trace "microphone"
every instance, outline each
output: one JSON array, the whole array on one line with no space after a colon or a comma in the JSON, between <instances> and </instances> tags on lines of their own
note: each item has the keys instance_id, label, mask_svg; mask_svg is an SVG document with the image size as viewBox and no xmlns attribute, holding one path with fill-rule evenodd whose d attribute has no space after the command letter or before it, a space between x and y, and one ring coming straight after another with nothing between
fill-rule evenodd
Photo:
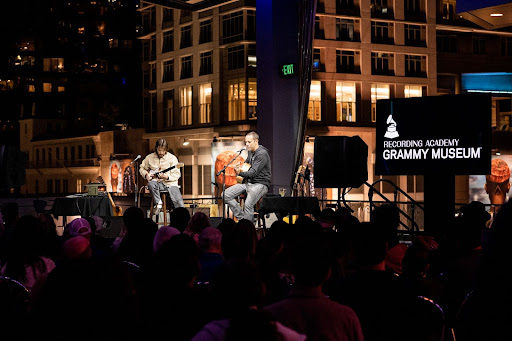
<instances>
[{"instance_id":1,"label":"microphone","mask_svg":"<svg viewBox=\"0 0 512 341\"><path fill-rule=\"evenodd\" d=\"M132 164L141 158L141 155L139 155L133 160L132 160L130 164Z\"/></svg>"},{"instance_id":2,"label":"microphone","mask_svg":"<svg viewBox=\"0 0 512 341\"><path fill-rule=\"evenodd\" d=\"M246 147L244 147L242 148L236 152L240 153L245 150L246 150Z\"/></svg>"}]
</instances>

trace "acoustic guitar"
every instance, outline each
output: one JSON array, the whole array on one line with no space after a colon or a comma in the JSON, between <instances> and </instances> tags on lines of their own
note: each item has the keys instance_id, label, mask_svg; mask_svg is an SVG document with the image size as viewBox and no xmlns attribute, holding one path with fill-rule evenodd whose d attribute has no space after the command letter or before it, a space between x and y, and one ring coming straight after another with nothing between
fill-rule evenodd
<instances>
[{"instance_id":1,"label":"acoustic guitar","mask_svg":"<svg viewBox=\"0 0 512 341\"><path fill-rule=\"evenodd\" d=\"M240 168L240 172L247 172L251 167L252 166L248 163L243 163L240 167L240 163L241 164L239 161L238 165ZM236 175L237 183L243 183L244 178L242 176Z\"/></svg>"},{"instance_id":2,"label":"acoustic guitar","mask_svg":"<svg viewBox=\"0 0 512 341\"><path fill-rule=\"evenodd\" d=\"M300 176L305 167L304 165L300 165L296 174L293 185L292 196L299 196L300 194Z\"/></svg>"},{"instance_id":3,"label":"acoustic guitar","mask_svg":"<svg viewBox=\"0 0 512 341\"><path fill-rule=\"evenodd\" d=\"M115 204L110 194L110 192L106 191L107 195L109 199L113 210L114 216L122 216L122 209L119 205L115 205ZM98 176L96 180L97 181L101 183L105 183L102 177L100 176Z\"/></svg>"}]
</instances>

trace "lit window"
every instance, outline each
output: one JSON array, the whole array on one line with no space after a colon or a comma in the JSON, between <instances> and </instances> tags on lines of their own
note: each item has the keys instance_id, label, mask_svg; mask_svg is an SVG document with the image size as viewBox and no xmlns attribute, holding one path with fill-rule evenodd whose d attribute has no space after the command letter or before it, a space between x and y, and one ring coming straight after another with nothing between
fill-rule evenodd
<instances>
[{"instance_id":1,"label":"lit window","mask_svg":"<svg viewBox=\"0 0 512 341\"><path fill-rule=\"evenodd\" d=\"M229 81L228 96L228 120L233 121L242 120L246 118L245 111L245 97L246 99L245 90L245 79L241 78L239 79L231 80Z\"/></svg>"},{"instance_id":2,"label":"lit window","mask_svg":"<svg viewBox=\"0 0 512 341\"><path fill-rule=\"evenodd\" d=\"M248 109L249 119L257 119L257 82L255 78L249 78L248 87L249 87L248 96Z\"/></svg>"},{"instance_id":3,"label":"lit window","mask_svg":"<svg viewBox=\"0 0 512 341\"><path fill-rule=\"evenodd\" d=\"M58 92L65 92L65 86L58 86Z\"/></svg>"},{"instance_id":4,"label":"lit window","mask_svg":"<svg viewBox=\"0 0 512 341\"><path fill-rule=\"evenodd\" d=\"M372 122L376 122L376 106L377 100L384 99L389 99L390 97L390 91L389 84L372 84L371 91L371 116Z\"/></svg>"},{"instance_id":5,"label":"lit window","mask_svg":"<svg viewBox=\"0 0 512 341\"><path fill-rule=\"evenodd\" d=\"M404 96L405 98L418 97L422 97L422 86L420 85L405 85L404 92Z\"/></svg>"},{"instance_id":6,"label":"lit window","mask_svg":"<svg viewBox=\"0 0 512 341\"><path fill-rule=\"evenodd\" d=\"M199 91L200 113L200 123L211 123L211 112L212 90L212 84L210 83L200 84Z\"/></svg>"},{"instance_id":7,"label":"lit window","mask_svg":"<svg viewBox=\"0 0 512 341\"><path fill-rule=\"evenodd\" d=\"M180 103L181 123L183 125L191 125L192 123L192 86L187 86L189 87L184 87L180 88Z\"/></svg>"},{"instance_id":8,"label":"lit window","mask_svg":"<svg viewBox=\"0 0 512 341\"><path fill-rule=\"evenodd\" d=\"M52 90L52 84L50 83L43 83L43 92L51 92Z\"/></svg>"},{"instance_id":9,"label":"lit window","mask_svg":"<svg viewBox=\"0 0 512 341\"><path fill-rule=\"evenodd\" d=\"M355 122L356 94L356 87L354 82L336 82L336 99L337 121L342 122L342 121Z\"/></svg>"},{"instance_id":10,"label":"lit window","mask_svg":"<svg viewBox=\"0 0 512 341\"><path fill-rule=\"evenodd\" d=\"M311 81L310 92L309 102L308 107L308 119L312 121L321 121L321 81Z\"/></svg>"}]
</instances>

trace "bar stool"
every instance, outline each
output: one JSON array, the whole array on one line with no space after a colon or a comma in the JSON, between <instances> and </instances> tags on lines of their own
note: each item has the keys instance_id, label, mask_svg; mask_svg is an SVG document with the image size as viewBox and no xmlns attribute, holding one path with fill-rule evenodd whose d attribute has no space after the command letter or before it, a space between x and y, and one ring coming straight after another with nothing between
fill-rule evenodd
<instances>
[{"instance_id":1,"label":"bar stool","mask_svg":"<svg viewBox=\"0 0 512 341\"><path fill-rule=\"evenodd\" d=\"M264 217L260 217L258 210L259 211L260 204L264 196L263 197L259 199L256 203L254 207L254 218L256 221L255 227L258 228L263 228L264 233L265 235L266 229L264 222ZM247 194L246 193L242 193L239 197L239 199L240 205L242 209L244 208L245 200L247 196Z\"/></svg>"},{"instance_id":2,"label":"bar stool","mask_svg":"<svg viewBox=\"0 0 512 341\"><path fill-rule=\"evenodd\" d=\"M157 224L162 224L167 227L167 206L166 199L167 195L171 196L168 190L162 190L164 191L160 191L160 194L162 202L162 207L160 212L163 212L164 220L163 218L163 223L158 220L160 219L157 219ZM154 212L154 207L155 205L154 200L152 195L150 210L150 216L152 219Z\"/></svg>"}]
</instances>

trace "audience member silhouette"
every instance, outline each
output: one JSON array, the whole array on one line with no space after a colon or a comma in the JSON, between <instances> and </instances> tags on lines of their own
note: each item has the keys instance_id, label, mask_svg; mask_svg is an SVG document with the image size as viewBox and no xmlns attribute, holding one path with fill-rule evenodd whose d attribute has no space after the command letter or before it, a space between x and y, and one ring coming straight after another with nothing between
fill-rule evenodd
<instances>
[{"instance_id":1,"label":"audience member silhouette","mask_svg":"<svg viewBox=\"0 0 512 341\"><path fill-rule=\"evenodd\" d=\"M176 228L182 233L184 232L191 218L191 217L190 213L188 209L184 207L179 207L174 209L173 209L170 214L170 223L169 225Z\"/></svg>"},{"instance_id":2,"label":"audience member silhouette","mask_svg":"<svg viewBox=\"0 0 512 341\"><path fill-rule=\"evenodd\" d=\"M347 306L338 303L326 297L322 290L323 285L331 275L331 268L334 262L334 254L330 244L327 239L327 234L317 233L299 236L290 246L286 252L290 252L290 268L295 277L295 283L288 296L284 299L264 308L271 312L274 318L286 326L306 335L308 340L364 340L359 319L352 309Z\"/></svg>"},{"instance_id":3,"label":"audience member silhouette","mask_svg":"<svg viewBox=\"0 0 512 341\"><path fill-rule=\"evenodd\" d=\"M117 251L118 248L126 234L127 234L132 230L140 228L143 218L144 220L144 215L143 210L137 207L134 206L127 208L123 214L123 225L120 233L118 237L114 241L112 247L113 251Z\"/></svg>"},{"instance_id":4,"label":"audience member silhouette","mask_svg":"<svg viewBox=\"0 0 512 341\"><path fill-rule=\"evenodd\" d=\"M159 339L163 334L167 338L174 340L189 340L209 320L208 301L205 293L195 289L195 284L200 271L199 256L199 250L197 244L189 235L181 233L164 242L156 253L155 262L153 267L141 268L139 287L141 312L144 317L144 323L147 327L147 339Z\"/></svg>"},{"instance_id":5,"label":"audience member silhouette","mask_svg":"<svg viewBox=\"0 0 512 341\"><path fill-rule=\"evenodd\" d=\"M180 231L176 228L169 226L163 226L158 229L158 230L155 235L153 242L153 252L157 254L158 251L165 242L174 236L180 234Z\"/></svg>"},{"instance_id":6,"label":"audience member silhouette","mask_svg":"<svg viewBox=\"0 0 512 341\"><path fill-rule=\"evenodd\" d=\"M190 235L193 239L197 241L198 236L204 228L212 226L209 218L205 213L201 212L196 212L190 219L183 233Z\"/></svg>"},{"instance_id":7,"label":"audience member silhouette","mask_svg":"<svg viewBox=\"0 0 512 341\"><path fill-rule=\"evenodd\" d=\"M140 319L135 300L133 283L123 270L118 260L111 256L104 257L76 258L62 264L51 273L41 289L41 292L34 304L31 321L27 322L31 325L30 330L33 334L31 339L64 340L125 340L142 339Z\"/></svg>"},{"instance_id":8,"label":"audience member silhouette","mask_svg":"<svg viewBox=\"0 0 512 341\"><path fill-rule=\"evenodd\" d=\"M239 260L232 260L220 266L213 276L211 284L212 295L217 319L208 323L193 337L191 341L238 340L305 340L305 337L275 321L268 312L260 310L264 289L264 285L259 270L254 264Z\"/></svg>"},{"instance_id":9,"label":"audience member silhouette","mask_svg":"<svg viewBox=\"0 0 512 341\"><path fill-rule=\"evenodd\" d=\"M18 220L13 232L11 242L8 246L5 261L0 271L0 274L14 279L20 282L30 290L36 290L46 278L47 275L55 268L55 264L53 260L44 256L45 242L43 230L36 217L29 215L25 215Z\"/></svg>"},{"instance_id":10,"label":"audience member silhouette","mask_svg":"<svg viewBox=\"0 0 512 341\"><path fill-rule=\"evenodd\" d=\"M198 244L200 251L200 264L201 268L197 282L205 283L209 283L214 272L220 265L224 263L224 258L222 254L222 235L220 231L213 227L205 227L200 233L198 237Z\"/></svg>"},{"instance_id":11,"label":"audience member silhouette","mask_svg":"<svg viewBox=\"0 0 512 341\"><path fill-rule=\"evenodd\" d=\"M153 251L153 242L158 229L158 224L149 218L143 218L139 226L130 227L119 246L116 255L122 260L134 263L140 267L146 266L152 263L154 254Z\"/></svg>"},{"instance_id":12,"label":"audience member silhouette","mask_svg":"<svg viewBox=\"0 0 512 341\"><path fill-rule=\"evenodd\" d=\"M252 221L245 219L241 219L236 223L232 232L228 232L223 247L222 245L224 258L228 260L236 259L250 262L254 262L255 258L256 246L257 240L258 240L254 223ZM223 240L225 234L223 234Z\"/></svg>"}]
</instances>

